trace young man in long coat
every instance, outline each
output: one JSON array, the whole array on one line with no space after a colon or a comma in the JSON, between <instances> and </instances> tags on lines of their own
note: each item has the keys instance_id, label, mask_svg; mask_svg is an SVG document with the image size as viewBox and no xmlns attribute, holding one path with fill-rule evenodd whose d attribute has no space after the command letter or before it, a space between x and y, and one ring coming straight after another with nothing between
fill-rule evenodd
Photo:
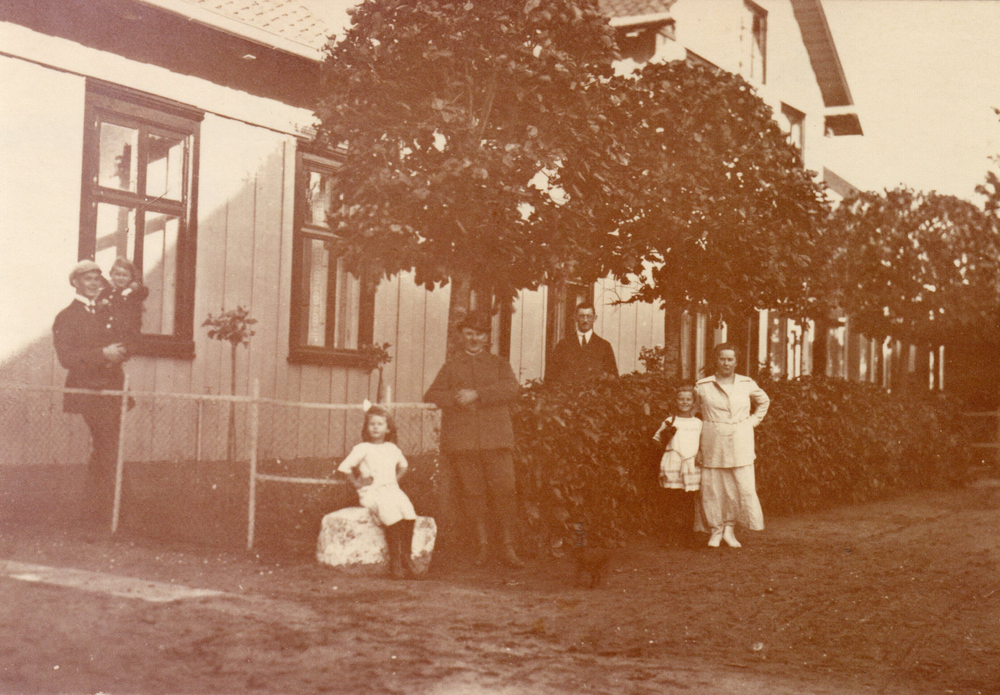
<instances>
[{"instance_id":1,"label":"young man in long coat","mask_svg":"<svg viewBox=\"0 0 1000 695\"><path fill-rule=\"evenodd\" d=\"M53 325L53 342L59 362L68 372L65 384L66 388L102 390L122 390L124 383L122 364L127 356L122 343L112 343L109 326L97 311L96 300L103 285L100 267L94 261L80 261L71 271L69 279L76 292L73 302L58 314ZM122 400L116 397L76 393L66 393L63 402L63 411L82 415L91 433L92 449L87 472L84 519L91 524L109 522L112 508Z\"/></svg>"},{"instance_id":2,"label":"young man in long coat","mask_svg":"<svg viewBox=\"0 0 1000 695\"><path fill-rule=\"evenodd\" d=\"M502 558L509 566L523 566L514 549L517 512L515 475L511 452L513 445L513 432L509 408L515 399L519 386L508 361L490 353L487 347L491 325L489 315L474 310L458 325L462 333L463 349L448 357L423 399L437 405L442 409L441 449L461 484L468 514L474 521L480 546L476 564L484 564L489 557L486 509L491 509L503 534Z\"/></svg>"}]
</instances>

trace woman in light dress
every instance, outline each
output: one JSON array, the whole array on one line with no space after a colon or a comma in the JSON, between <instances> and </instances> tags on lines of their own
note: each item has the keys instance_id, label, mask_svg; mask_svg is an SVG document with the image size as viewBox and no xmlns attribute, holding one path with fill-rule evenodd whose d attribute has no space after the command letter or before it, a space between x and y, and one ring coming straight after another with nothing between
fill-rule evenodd
<instances>
[{"instance_id":1,"label":"woman in light dress","mask_svg":"<svg viewBox=\"0 0 1000 695\"><path fill-rule=\"evenodd\" d=\"M699 530L710 532L709 547L719 547L721 541L734 548L741 547L734 534L734 526L738 523L749 530L764 530L762 511L755 487L754 460L754 429L764 417L769 407L769 397L750 377L736 374L737 350L731 343L723 343L715 346L716 374L696 382L698 406L703 422L700 447L702 460L701 499L703 518L699 515Z\"/></svg>"}]
</instances>

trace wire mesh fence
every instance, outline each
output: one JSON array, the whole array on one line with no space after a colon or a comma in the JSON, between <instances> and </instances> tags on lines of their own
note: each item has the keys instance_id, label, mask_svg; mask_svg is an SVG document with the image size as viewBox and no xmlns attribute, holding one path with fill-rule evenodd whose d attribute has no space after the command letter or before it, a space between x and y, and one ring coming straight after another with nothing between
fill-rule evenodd
<instances>
[{"instance_id":1,"label":"wire mesh fence","mask_svg":"<svg viewBox=\"0 0 1000 695\"><path fill-rule=\"evenodd\" d=\"M102 393L120 400L125 409L119 432L118 482L112 530L116 530L121 516L150 532L191 525L195 534L226 526L226 536L233 536L233 515L244 519L248 547L254 542L258 496L269 503L266 517L277 524L286 514L303 513L304 498L312 498L314 505L337 504L344 491L318 493L305 488L333 488L332 474L337 464L361 438L364 415L362 404L299 403L251 396L224 396L155 392L109 391ZM90 435L80 415L62 412L63 394L81 391L62 388L0 384L0 467L9 470L35 470L41 478L52 479L53 464L83 470L90 456ZM423 403L397 403L389 406L397 427L398 444L408 458L433 462L438 449L439 413ZM295 493L274 490L289 487L299 488Z\"/></svg>"}]
</instances>

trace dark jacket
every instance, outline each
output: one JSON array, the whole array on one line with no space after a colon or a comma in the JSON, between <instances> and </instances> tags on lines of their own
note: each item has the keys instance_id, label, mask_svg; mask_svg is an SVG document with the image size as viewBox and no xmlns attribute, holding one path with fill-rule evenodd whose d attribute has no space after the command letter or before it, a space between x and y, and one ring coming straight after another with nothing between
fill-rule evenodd
<instances>
[{"instance_id":1,"label":"dark jacket","mask_svg":"<svg viewBox=\"0 0 1000 695\"><path fill-rule=\"evenodd\" d=\"M69 388L84 388L100 390L120 390L124 385L124 373L121 364L108 362L103 353L103 348L113 343L106 323L101 316L89 312L82 302L75 300L58 314L53 325L53 340L59 363L68 370L65 386ZM70 394L64 396L63 408L65 412L83 413L105 400L85 394Z\"/></svg>"},{"instance_id":2,"label":"dark jacket","mask_svg":"<svg viewBox=\"0 0 1000 695\"><path fill-rule=\"evenodd\" d=\"M593 333L586 347L581 346L578 336L574 333L560 341L553 351L546 368L545 379L546 383L571 384L578 384L602 375L619 377L614 350L609 342Z\"/></svg>"},{"instance_id":3,"label":"dark jacket","mask_svg":"<svg viewBox=\"0 0 1000 695\"><path fill-rule=\"evenodd\" d=\"M471 355L463 351L447 359L424 397L425 402L436 403L442 410L441 439L441 451L458 451L504 449L513 447L513 433L509 409L518 392L519 386L508 361L487 352ZM467 406L459 406L456 401L458 390L473 389L478 393L478 400Z\"/></svg>"},{"instance_id":4,"label":"dark jacket","mask_svg":"<svg viewBox=\"0 0 1000 695\"><path fill-rule=\"evenodd\" d=\"M101 296L98 302L98 315L104 319L110 332L110 338L112 343L120 342L125 344L130 353L133 352L134 344L141 338L141 331L143 304L149 293L149 289L138 282L135 288L130 287L123 290L109 287Z\"/></svg>"}]
</instances>

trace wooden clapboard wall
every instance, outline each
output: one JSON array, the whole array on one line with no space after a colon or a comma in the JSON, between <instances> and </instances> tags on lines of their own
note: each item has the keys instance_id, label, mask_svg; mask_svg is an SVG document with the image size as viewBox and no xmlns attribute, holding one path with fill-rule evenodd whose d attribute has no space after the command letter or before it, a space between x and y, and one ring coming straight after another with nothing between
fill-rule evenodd
<instances>
[{"instance_id":1,"label":"wooden clapboard wall","mask_svg":"<svg viewBox=\"0 0 1000 695\"><path fill-rule=\"evenodd\" d=\"M665 314L661 304L639 302L628 304L617 304L630 298L634 292L630 287L618 284L611 277L595 283L595 305L597 316L594 331L610 342L615 350L619 373L624 374L643 369L638 356L642 348L651 348L664 345L665 325Z\"/></svg>"}]
</instances>

